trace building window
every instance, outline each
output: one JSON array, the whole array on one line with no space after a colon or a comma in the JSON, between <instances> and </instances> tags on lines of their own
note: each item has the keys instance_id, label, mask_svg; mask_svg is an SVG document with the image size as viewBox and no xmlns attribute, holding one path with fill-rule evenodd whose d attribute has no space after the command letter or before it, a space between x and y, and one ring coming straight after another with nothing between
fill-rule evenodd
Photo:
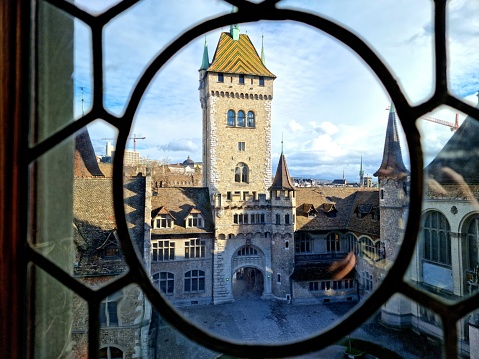
<instances>
[{"instance_id":1,"label":"building window","mask_svg":"<svg viewBox=\"0 0 479 359\"><path fill-rule=\"evenodd\" d=\"M380 189L380 199L383 200L384 198L384 189Z\"/></svg>"},{"instance_id":2,"label":"building window","mask_svg":"<svg viewBox=\"0 0 479 359\"><path fill-rule=\"evenodd\" d=\"M244 84L245 78L244 74L239 74L239 84Z\"/></svg>"},{"instance_id":3,"label":"building window","mask_svg":"<svg viewBox=\"0 0 479 359\"><path fill-rule=\"evenodd\" d=\"M308 233L301 232L296 234L295 246L296 248L295 249L296 253L311 253L312 251L312 239L310 234Z\"/></svg>"},{"instance_id":4,"label":"building window","mask_svg":"<svg viewBox=\"0 0 479 359\"><path fill-rule=\"evenodd\" d=\"M173 294L174 292L174 274L169 272L161 272L153 275L153 283L155 286L161 293L166 294Z\"/></svg>"},{"instance_id":5,"label":"building window","mask_svg":"<svg viewBox=\"0 0 479 359\"><path fill-rule=\"evenodd\" d=\"M257 249L249 246L247 247L243 247L237 251L237 256L249 256L256 255L258 254Z\"/></svg>"},{"instance_id":6,"label":"building window","mask_svg":"<svg viewBox=\"0 0 479 359\"><path fill-rule=\"evenodd\" d=\"M259 84L260 86L264 86L264 78L265 77L261 76L259 78Z\"/></svg>"},{"instance_id":7,"label":"building window","mask_svg":"<svg viewBox=\"0 0 479 359\"><path fill-rule=\"evenodd\" d=\"M279 272L277 275L277 283L280 284L281 282L281 275Z\"/></svg>"},{"instance_id":8,"label":"building window","mask_svg":"<svg viewBox=\"0 0 479 359\"><path fill-rule=\"evenodd\" d=\"M329 233L326 240L327 242L327 252L339 252L340 250L340 235L337 233Z\"/></svg>"},{"instance_id":9,"label":"building window","mask_svg":"<svg viewBox=\"0 0 479 359\"><path fill-rule=\"evenodd\" d=\"M362 274L363 284L364 290L369 291L373 289L373 281L372 276L369 272L365 271Z\"/></svg>"},{"instance_id":10,"label":"building window","mask_svg":"<svg viewBox=\"0 0 479 359\"><path fill-rule=\"evenodd\" d=\"M376 260L379 259L379 248L380 244L379 240L376 245L371 239L367 238L362 238L361 242L362 244L362 254L366 257L372 260Z\"/></svg>"},{"instance_id":11,"label":"building window","mask_svg":"<svg viewBox=\"0 0 479 359\"><path fill-rule=\"evenodd\" d=\"M193 213L189 215L188 220L188 227L193 227L202 228L204 227L204 223L202 215L198 213Z\"/></svg>"},{"instance_id":12,"label":"building window","mask_svg":"<svg viewBox=\"0 0 479 359\"><path fill-rule=\"evenodd\" d=\"M104 247L103 254L103 258L106 259L116 259L120 257L120 250L118 245L114 243L110 243Z\"/></svg>"},{"instance_id":13,"label":"building window","mask_svg":"<svg viewBox=\"0 0 479 359\"><path fill-rule=\"evenodd\" d=\"M224 74L222 73L218 73L218 82L224 82Z\"/></svg>"},{"instance_id":14,"label":"building window","mask_svg":"<svg viewBox=\"0 0 479 359\"><path fill-rule=\"evenodd\" d=\"M231 191L228 191L227 194L227 198L225 198L229 201L233 200L232 199L232 195Z\"/></svg>"},{"instance_id":15,"label":"building window","mask_svg":"<svg viewBox=\"0 0 479 359\"><path fill-rule=\"evenodd\" d=\"M287 241L289 240L285 241L285 249L289 249L289 241Z\"/></svg>"},{"instance_id":16,"label":"building window","mask_svg":"<svg viewBox=\"0 0 479 359\"><path fill-rule=\"evenodd\" d=\"M240 127L244 127L245 125L245 112L243 110L239 110L237 116L237 126Z\"/></svg>"},{"instance_id":17,"label":"building window","mask_svg":"<svg viewBox=\"0 0 479 359\"><path fill-rule=\"evenodd\" d=\"M350 233L348 233L347 236L348 246L348 250L349 252L353 252L355 255L359 255L360 251L360 246L357 238L354 234Z\"/></svg>"},{"instance_id":18,"label":"building window","mask_svg":"<svg viewBox=\"0 0 479 359\"><path fill-rule=\"evenodd\" d=\"M173 222L171 216L170 216L166 214L161 214L157 216L154 222L154 227L155 229L172 228L172 224Z\"/></svg>"},{"instance_id":19,"label":"building window","mask_svg":"<svg viewBox=\"0 0 479 359\"><path fill-rule=\"evenodd\" d=\"M187 272L186 272L184 276L184 292L189 293L193 293L204 292L205 290L205 275L204 271L198 270L192 270Z\"/></svg>"},{"instance_id":20,"label":"building window","mask_svg":"<svg viewBox=\"0 0 479 359\"><path fill-rule=\"evenodd\" d=\"M344 281L344 288L346 289L350 288L350 289L354 288L354 280L352 279L347 279L345 280Z\"/></svg>"},{"instance_id":21,"label":"building window","mask_svg":"<svg viewBox=\"0 0 479 359\"><path fill-rule=\"evenodd\" d=\"M206 245L204 240L196 239L192 239L185 242L185 259L194 258L204 258L205 256L206 249Z\"/></svg>"},{"instance_id":22,"label":"building window","mask_svg":"<svg viewBox=\"0 0 479 359\"><path fill-rule=\"evenodd\" d=\"M281 223L281 216L280 214L276 214L276 225L280 225Z\"/></svg>"},{"instance_id":23,"label":"building window","mask_svg":"<svg viewBox=\"0 0 479 359\"><path fill-rule=\"evenodd\" d=\"M249 111L247 115L247 127L255 127L255 117L254 112L250 111Z\"/></svg>"},{"instance_id":24,"label":"building window","mask_svg":"<svg viewBox=\"0 0 479 359\"><path fill-rule=\"evenodd\" d=\"M152 257L152 261L163 261L174 260L175 258L175 242L168 240L159 240L157 241L152 241L152 249L153 253Z\"/></svg>"},{"instance_id":25,"label":"building window","mask_svg":"<svg viewBox=\"0 0 479 359\"><path fill-rule=\"evenodd\" d=\"M285 225L290 225L290 216L291 215L287 214L285 216Z\"/></svg>"},{"instance_id":26,"label":"building window","mask_svg":"<svg viewBox=\"0 0 479 359\"><path fill-rule=\"evenodd\" d=\"M238 151L245 151L245 142L238 142Z\"/></svg>"},{"instance_id":27,"label":"building window","mask_svg":"<svg viewBox=\"0 0 479 359\"><path fill-rule=\"evenodd\" d=\"M451 242L450 227L446 218L442 213L435 211L431 211L426 214L422 228L422 232L424 243L424 259L434 262L446 265L451 265Z\"/></svg>"},{"instance_id":28,"label":"building window","mask_svg":"<svg viewBox=\"0 0 479 359\"><path fill-rule=\"evenodd\" d=\"M117 295L115 296L109 296L104 300L100 304L100 325L108 327L111 326L118 326L119 323L118 318L118 301L122 298Z\"/></svg>"},{"instance_id":29,"label":"building window","mask_svg":"<svg viewBox=\"0 0 479 359\"><path fill-rule=\"evenodd\" d=\"M243 163L238 163L238 164L235 169L235 182L240 183L248 183L248 180L249 170L247 165Z\"/></svg>"},{"instance_id":30,"label":"building window","mask_svg":"<svg viewBox=\"0 0 479 359\"><path fill-rule=\"evenodd\" d=\"M227 114L227 125L230 126L235 126L235 111L230 109Z\"/></svg>"},{"instance_id":31,"label":"building window","mask_svg":"<svg viewBox=\"0 0 479 359\"><path fill-rule=\"evenodd\" d=\"M123 352L121 349L114 347L111 346L100 349L99 354L99 359L123 359L124 357Z\"/></svg>"},{"instance_id":32,"label":"building window","mask_svg":"<svg viewBox=\"0 0 479 359\"><path fill-rule=\"evenodd\" d=\"M470 221L467 227L467 231L466 236L467 240L468 268L472 270L475 269L478 264L478 251L479 229L479 215L475 215Z\"/></svg>"}]
</instances>

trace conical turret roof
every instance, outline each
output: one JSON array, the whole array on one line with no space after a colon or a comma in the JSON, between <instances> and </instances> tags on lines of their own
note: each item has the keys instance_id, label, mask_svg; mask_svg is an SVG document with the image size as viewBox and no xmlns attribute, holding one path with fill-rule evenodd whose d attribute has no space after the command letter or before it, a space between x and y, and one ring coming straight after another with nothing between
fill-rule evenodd
<instances>
[{"instance_id":1,"label":"conical turret roof","mask_svg":"<svg viewBox=\"0 0 479 359\"><path fill-rule=\"evenodd\" d=\"M461 125L438 154L425 169L427 176L435 180L441 184L456 184L456 181L450 177L447 173L444 173L443 169L447 168L451 169L462 177L467 184L479 184L479 147L478 143L479 133L479 123L468 115ZM475 107L479 107L479 104Z\"/></svg>"},{"instance_id":2,"label":"conical turret roof","mask_svg":"<svg viewBox=\"0 0 479 359\"><path fill-rule=\"evenodd\" d=\"M409 173L403 162L396 118L396 114L393 103L391 104L388 119L384 149L382 162L380 167L374 174L374 176L381 177L399 178L408 175Z\"/></svg>"},{"instance_id":3,"label":"conical turret roof","mask_svg":"<svg viewBox=\"0 0 479 359\"><path fill-rule=\"evenodd\" d=\"M269 190L295 190L294 186L290 177L285 157L283 153L281 153L275 177L272 185Z\"/></svg>"}]
</instances>

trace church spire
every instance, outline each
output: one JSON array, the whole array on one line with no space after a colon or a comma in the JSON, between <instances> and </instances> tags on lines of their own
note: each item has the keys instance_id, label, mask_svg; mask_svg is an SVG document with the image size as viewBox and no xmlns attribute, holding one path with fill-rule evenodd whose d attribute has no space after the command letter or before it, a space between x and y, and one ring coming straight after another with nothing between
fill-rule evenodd
<instances>
[{"instance_id":1,"label":"church spire","mask_svg":"<svg viewBox=\"0 0 479 359\"><path fill-rule=\"evenodd\" d=\"M391 103L387 125L384 149L382 162L380 167L373 176L382 177L395 177L399 178L409 174L409 172L406 168L403 162L397 125L395 108L393 103Z\"/></svg>"},{"instance_id":2,"label":"church spire","mask_svg":"<svg viewBox=\"0 0 479 359\"><path fill-rule=\"evenodd\" d=\"M208 47L206 39L206 35L205 38L204 49L203 54L201 66L199 70L207 70L210 65L209 60Z\"/></svg>"},{"instance_id":3,"label":"church spire","mask_svg":"<svg viewBox=\"0 0 479 359\"><path fill-rule=\"evenodd\" d=\"M265 56L264 49L264 43L263 38L264 40L264 35L262 35L262 41L261 56L261 60L264 66L266 66Z\"/></svg>"},{"instance_id":4,"label":"church spire","mask_svg":"<svg viewBox=\"0 0 479 359\"><path fill-rule=\"evenodd\" d=\"M230 34L232 39L236 41L239 40L239 33L240 29L238 24L233 24L231 25L230 26ZM235 13L238 12L238 8L235 6L234 5L231 13Z\"/></svg>"},{"instance_id":5,"label":"church spire","mask_svg":"<svg viewBox=\"0 0 479 359\"><path fill-rule=\"evenodd\" d=\"M364 172L362 160L362 156L361 154L360 167L359 175L360 177L360 186L363 186Z\"/></svg>"}]
</instances>

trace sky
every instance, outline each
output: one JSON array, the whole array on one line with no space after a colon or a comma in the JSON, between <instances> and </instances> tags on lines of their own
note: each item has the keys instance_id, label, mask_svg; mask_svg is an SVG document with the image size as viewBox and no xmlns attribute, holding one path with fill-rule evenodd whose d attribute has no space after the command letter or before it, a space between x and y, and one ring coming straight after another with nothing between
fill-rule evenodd
<instances>
[{"instance_id":1,"label":"sky","mask_svg":"<svg viewBox=\"0 0 479 359\"><path fill-rule=\"evenodd\" d=\"M283 146L291 177L331 179L344 177L351 182L358 181L361 156L365 175L372 175L381 164L390 99L382 86L364 62L348 48L320 31L299 23L262 21L255 23L240 24L240 32L248 34L260 54L263 35L267 69L276 75L272 108L272 160L274 172ZM398 81L410 104L419 104L431 96L434 84L433 73L432 2L428 0L392 0L374 1L346 0L328 0L318 1L282 0L277 7L304 10L333 19L366 41L382 58ZM229 31L229 26L200 36L178 53L157 73L140 105L131 134L146 138L135 142L141 157L173 163L183 162L189 155L194 161L201 162L201 112L198 89L198 74L206 38L211 63L221 31ZM105 106L115 116L123 113L136 82L144 69L162 49L187 29L206 19L231 12L231 5L222 0L192 0L170 1L143 0L110 22L104 32ZM451 0L448 6L448 48L450 92L476 106L479 87L479 53L477 49L479 34L479 1ZM78 119L91 106L91 41L88 27L77 19L75 23L75 114ZM418 120L427 164L448 140L452 133L447 126ZM115 130L99 119L88 127L97 155L105 155L106 138L115 138ZM78 6L94 14L100 13L118 1L111 0L76 0ZM456 110L442 107L429 115L454 123ZM403 137L402 146L405 163L409 164L407 147ZM466 115L459 113L460 123Z\"/></svg>"}]
</instances>

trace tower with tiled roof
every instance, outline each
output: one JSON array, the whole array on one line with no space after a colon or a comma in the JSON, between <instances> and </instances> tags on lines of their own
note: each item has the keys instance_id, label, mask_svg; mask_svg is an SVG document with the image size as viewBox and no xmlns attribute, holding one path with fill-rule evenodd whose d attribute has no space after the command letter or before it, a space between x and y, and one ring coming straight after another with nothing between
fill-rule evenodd
<instances>
[{"instance_id":1,"label":"tower with tiled roof","mask_svg":"<svg viewBox=\"0 0 479 359\"><path fill-rule=\"evenodd\" d=\"M259 55L248 35L240 33L238 25L231 25L230 31L221 33L211 64L208 55L206 41L199 73L199 87L203 126L203 183L210 193L215 225L215 242L213 252L213 302L217 304L235 300L235 289L244 278L254 278L255 285L263 298L273 298L281 300L291 300L291 292L289 279L294 261L293 227L294 191L283 154L281 156L277 175L272 185L271 140L271 110L273 95L273 82L276 77L265 65L264 46Z\"/></svg>"},{"instance_id":2,"label":"tower with tiled roof","mask_svg":"<svg viewBox=\"0 0 479 359\"><path fill-rule=\"evenodd\" d=\"M288 234L295 231L296 227L296 191L290 176L285 157L283 151L280 156L275 176L272 184L269 189L270 195L272 218L272 240L271 244L272 258L272 267L273 273L276 273L276 282L273 281L272 292L277 297L288 297L291 289L283 284L290 281L290 277L294 270L294 249L293 236L290 238Z\"/></svg>"},{"instance_id":3,"label":"tower with tiled roof","mask_svg":"<svg viewBox=\"0 0 479 359\"><path fill-rule=\"evenodd\" d=\"M381 237L385 242L386 258L392 261L395 257L402 241L404 229L404 213L408 204L408 180L409 172L405 166L403 161L395 109L393 104L391 104L388 118L382 162L378 170L374 174L378 179L380 194L380 209L381 231Z\"/></svg>"},{"instance_id":4,"label":"tower with tiled roof","mask_svg":"<svg viewBox=\"0 0 479 359\"><path fill-rule=\"evenodd\" d=\"M211 63L207 67L208 58L206 42L199 75L200 100L203 112L203 175L204 185L208 187L212 195L220 195L223 199L230 193L240 192L253 193L266 193L271 183L271 108L275 75L266 68L247 34L240 34L238 25L232 25L230 31L221 34Z\"/></svg>"},{"instance_id":5,"label":"tower with tiled roof","mask_svg":"<svg viewBox=\"0 0 479 359\"><path fill-rule=\"evenodd\" d=\"M381 269L378 278L383 278L394 263L404 238L405 222L407 214L408 200L408 179L409 173L403 161L395 109L393 104L391 104L389 113L384 146L383 157L380 167L373 175L378 177L379 191L380 235L385 262ZM400 327L410 319L410 307L408 302L401 296L395 295L382 307L381 316L382 321L393 327Z\"/></svg>"}]
</instances>

